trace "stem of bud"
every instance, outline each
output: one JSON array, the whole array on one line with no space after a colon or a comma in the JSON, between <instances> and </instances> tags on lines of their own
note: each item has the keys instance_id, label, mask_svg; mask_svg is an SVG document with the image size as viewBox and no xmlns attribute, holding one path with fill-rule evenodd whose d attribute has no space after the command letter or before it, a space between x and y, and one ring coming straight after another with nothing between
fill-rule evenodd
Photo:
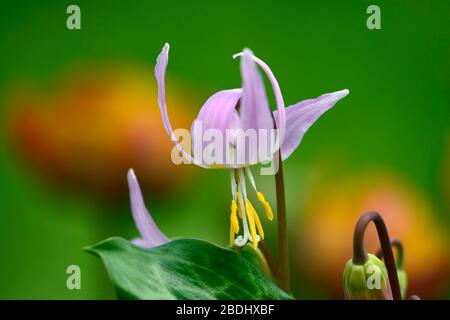
<instances>
[{"instance_id":1,"label":"stem of bud","mask_svg":"<svg viewBox=\"0 0 450 320\"><path fill-rule=\"evenodd\" d=\"M394 300L401 300L401 294L395 261L391 246L391 243L387 229L383 219L379 213L372 211L361 216L356 225L354 233L353 250L353 264L363 265L368 259L364 244L364 236L367 225L371 222L375 224L378 235L388 274L392 295Z\"/></svg>"},{"instance_id":2,"label":"stem of bud","mask_svg":"<svg viewBox=\"0 0 450 320\"><path fill-rule=\"evenodd\" d=\"M274 278L275 278L278 284L280 281L279 269L269 249L263 240L262 240L258 243L258 247L261 251L265 258L267 262L271 272Z\"/></svg>"},{"instance_id":3,"label":"stem of bud","mask_svg":"<svg viewBox=\"0 0 450 320\"><path fill-rule=\"evenodd\" d=\"M397 239L392 239L391 242L391 247L395 248L397 252L396 259L396 265L401 271L403 268L403 262L404 252L402 243ZM379 259L383 259L383 252L381 248L379 248L376 254L376 255Z\"/></svg>"}]
</instances>

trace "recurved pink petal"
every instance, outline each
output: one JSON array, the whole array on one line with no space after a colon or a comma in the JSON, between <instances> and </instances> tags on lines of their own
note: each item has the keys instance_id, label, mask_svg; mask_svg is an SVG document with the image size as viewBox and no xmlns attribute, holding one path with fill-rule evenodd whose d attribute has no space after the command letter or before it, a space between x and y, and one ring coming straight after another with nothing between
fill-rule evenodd
<instances>
[{"instance_id":1,"label":"recurved pink petal","mask_svg":"<svg viewBox=\"0 0 450 320\"><path fill-rule=\"evenodd\" d=\"M158 102L163 123L165 128L171 139L175 144L178 149L182 154L189 162L204 167L201 160L195 159L195 157L192 157L189 151L185 150L178 141L175 135L171 126L167 111L166 101L165 96L165 76L168 63L169 45L170 44L166 43L163 48L157 59L157 62L155 68L155 75L158 87Z\"/></svg>"},{"instance_id":2,"label":"recurved pink petal","mask_svg":"<svg viewBox=\"0 0 450 320\"><path fill-rule=\"evenodd\" d=\"M278 118L276 122L276 126L279 131L279 141L281 142L284 138L286 122L285 115L285 106L284 101L279 84L277 80L269 66L262 60L255 56L256 55L251 54L252 60L264 71L267 76L272 87L278 112ZM239 57L243 55L243 52L236 54L232 57L234 58Z\"/></svg>"},{"instance_id":3,"label":"recurved pink petal","mask_svg":"<svg viewBox=\"0 0 450 320\"><path fill-rule=\"evenodd\" d=\"M132 215L138 230L142 238L133 239L132 242L140 246L148 248L158 246L170 241L159 229L147 209L144 202L141 190L133 169L129 169L127 176L129 188Z\"/></svg>"},{"instance_id":4,"label":"recurved pink petal","mask_svg":"<svg viewBox=\"0 0 450 320\"><path fill-rule=\"evenodd\" d=\"M269 130L274 128L274 124L272 114L268 102L265 87L261 76L253 59L252 51L245 49L242 54L241 59L241 74L243 86L242 91L242 96L239 114L240 114L242 128L245 130L250 129L264 129Z\"/></svg>"},{"instance_id":5,"label":"recurved pink petal","mask_svg":"<svg viewBox=\"0 0 450 320\"><path fill-rule=\"evenodd\" d=\"M331 93L324 94L315 99L305 100L286 108L286 133L283 141L281 147L282 160L287 159L298 146L300 143L305 133L320 116L335 105L337 101L348 95L349 90L345 89ZM275 117L278 121L279 114L278 110L273 113Z\"/></svg>"},{"instance_id":6,"label":"recurved pink petal","mask_svg":"<svg viewBox=\"0 0 450 320\"><path fill-rule=\"evenodd\" d=\"M161 52L157 58L157 62L154 71L158 86L158 102L164 126L168 134L172 136L173 131L171 127L170 121L168 116L165 95L165 76L168 63L169 44L167 42L163 48Z\"/></svg>"},{"instance_id":7,"label":"recurved pink petal","mask_svg":"<svg viewBox=\"0 0 450 320\"><path fill-rule=\"evenodd\" d=\"M263 61L257 57L253 56L253 60L257 63L266 74L272 87L274 94L277 107L278 114L278 118L276 122L277 129L279 130L280 142L282 142L284 138L286 125L285 106L284 101L279 84L273 73L268 65Z\"/></svg>"}]
</instances>

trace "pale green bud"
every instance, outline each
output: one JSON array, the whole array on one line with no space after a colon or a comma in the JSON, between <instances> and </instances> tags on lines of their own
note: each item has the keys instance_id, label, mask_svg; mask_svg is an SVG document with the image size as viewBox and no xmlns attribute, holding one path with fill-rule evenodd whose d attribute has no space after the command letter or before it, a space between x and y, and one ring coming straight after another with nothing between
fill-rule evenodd
<instances>
[{"instance_id":1,"label":"pale green bud","mask_svg":"<svg viewBox=\"0 0 450 320\"><path fill-rule=\"evenodd\" d=\"M348 261L344 269L343 278L344 294L346 299L351 300L393 300L386 267L383 262L374 255L368 254L368 259L363 265L354 264L352 258Z\"/></svg>"},{"instance_id":2,"label":"pale green bud","mask_svg":"<svg viewBox=\"0 0 450 320\"><path fill-rule=\"evenodd\" d=\"M401 269L397 269L397 273L400 287L402 298L402 299L406 299L406 296L408 284L408 280L407 275L405 271Z\"/></svg>"}]
</instances>

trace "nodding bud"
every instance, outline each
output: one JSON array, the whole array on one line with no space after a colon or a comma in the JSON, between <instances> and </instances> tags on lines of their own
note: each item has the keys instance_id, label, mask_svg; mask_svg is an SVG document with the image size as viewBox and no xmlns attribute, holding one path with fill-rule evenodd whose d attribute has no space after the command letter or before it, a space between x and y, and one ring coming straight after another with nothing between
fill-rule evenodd
<instances>
[{"instance_id":1,"label":"nodding bud","mask_svg":"<svg viewBox=\"0 0 450 320\"><path fill-rule=\"evenodd\" d=\"M402 269L397 269L397 274L398 276L401 293L403 299L406 299L406 295L408 286L408 278L406 272Z\"/></svg>"},{"instance_id":2,"label":"nodding bud","mask_svg":"<svg viewBox=\"0 0 450 320\"><path fill-rule=\"evenodd\" d=\"M391 300L393 299L388 277L387 269L383 262L373 254L367 254L367 260L362 264L357 264L351 258L346 264L343 275L343 279L344 295L347 300Z\"/></svg>"},{"instance_id":3,"label":"nodding bud","mask_svg":"<svg viewBox=\"0 0 450 320\"><path fill-rule=\"evenodd\" d=\"M396 249L397 253L395 260L396 260L396 267L402 299L406 299L407 298L408 280L407 274L404 270L403 268L404 262L404 251L403 246L400 240L396 239L392 239L391 242L391 247ZM378 251L377 250L376 256L380 259L384 258L383 257L383 252L381 248L380 247Z\"/></svg>"}]
</instances>

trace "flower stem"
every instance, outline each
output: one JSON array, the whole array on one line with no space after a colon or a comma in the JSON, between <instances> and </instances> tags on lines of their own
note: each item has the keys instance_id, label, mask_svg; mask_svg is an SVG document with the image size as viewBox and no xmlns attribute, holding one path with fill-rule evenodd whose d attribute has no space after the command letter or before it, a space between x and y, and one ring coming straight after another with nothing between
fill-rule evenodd
<instances>
[{"instance_id":1,"label":"flower stem","mask_svg":"<svg viewBox=\"0 0 450 320\"><path fill-rule=\"evenodd\" d=\"M265 242L261 240L258 244L258 246L265 258L268 265L273 276L276 280L278 283L280 280L279 269L269 249L265 243Z\"/></svg>"},{"instance_id":2,"label":"flower stem","mask_svg":"<svg viewBox=\"0 0 450 320\"><path fill-rule=\"evenodd\" d=\"M356 225L354 233L353 251L353 263L360 265L364 264L368 258L364 245L364 236L367 225L371 222L375 224L379 239L387 270L392 294L394 300L401 300L401 294L395 261L391 246L391 243L387 229L383 219L379 213L372 211L361 216Z\"/></svg>"},{"instance_id":3,"label":"flower stem","mask_svg":"<svg viewBox=\"0 0 450 320\"><path fill-rule=\"evenodd\" d=\"M281 156L281 152L278 152L278 157L279 167L277 172L275 176L276 184L277 211L278 233L279 261L280 268L279 269L280 281L279 286L285 291L289 293L290 291L289 257L288 247L287 226L286 215L285 194L284 181L282 161Z\"/></svg>"},{"instance_id":4,"label":"flower stem","mask_svg":"<svg viewBox=\"0 0 450 320\"><path fill-rule=\"evenodd\" d=\"M403 269L403 263L404 251L402 243L397 239L392 239L391 242L391 247L395 248L397 252L396 259L396 265L399 270ZM382 248L379 248L379 249L376 254L376 255L379 259L383 259L383 253Z\"/></svg>"}]
</instances>

